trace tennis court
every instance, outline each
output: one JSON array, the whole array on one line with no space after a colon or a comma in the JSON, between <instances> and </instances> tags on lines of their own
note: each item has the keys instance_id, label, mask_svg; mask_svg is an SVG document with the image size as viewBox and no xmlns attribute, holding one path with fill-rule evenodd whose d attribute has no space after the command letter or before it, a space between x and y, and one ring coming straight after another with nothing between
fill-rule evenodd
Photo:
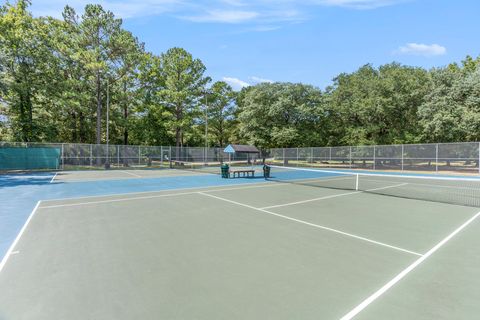
<instances>
[{"instance_id":1,"label":"tennis court","mask_svg":"<svg viewBox=\"0 0 480 320\"><path fill-rule=\"evenodd\" d=\"M44 177L45 183L34 187L42 194L0 265L0 319L357 319L477 319L480 311L480 257L479 180L436 179L429 177L407 178L379 174L360 176L354 174L334 172L316 175L315 171L272 168L271 179L221 179L216 175L177 170L153 171L135 171L139 178L91 176L106 181L95 181L112 187L99 196L86 192L59 192L70 188L98 190L88 174L75 173Z\"/></svg>"}]
</instances>

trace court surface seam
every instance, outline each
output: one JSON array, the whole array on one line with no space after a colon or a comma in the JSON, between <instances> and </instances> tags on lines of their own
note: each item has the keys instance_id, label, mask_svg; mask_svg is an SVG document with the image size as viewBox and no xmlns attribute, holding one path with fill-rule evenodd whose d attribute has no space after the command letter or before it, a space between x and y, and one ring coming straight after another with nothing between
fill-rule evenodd
<instances>
[{"instance_id":1,"label":"court surface seam","mask_svg":"<svg viewBox=\"0 0 480 320\"><path fill-rule=\"evenodd\" d=\"M241 206L272 215L288 220L307 225L313 227L332 232L353 238L388 248L418 256L422 256L422 254L409 250L377 241L375 240L352 234L339 230L316 224L306 221L290 217L280 214L269 211L264 209L251 206L250 205L231 200L202 192L196 192L199 194L234 204L240 206Z\"/></svg>"},{"instance_id":2,"label":"court surface seam","mask_svg":"<svg viewBox=\"0 0 480 320\"><path fill-rule=\"evenodd\" d=\"M478 212L451 233L418 259L402 271L396 276L388 282L382 287L362 302L340 319L341 320L349 320L353 318L368 306L391 288L413 270L417 267L429 257L438 250L446 243L459 233L471 223L475 220L480 216L480 212Z\"/></svg>"}]
</instances>

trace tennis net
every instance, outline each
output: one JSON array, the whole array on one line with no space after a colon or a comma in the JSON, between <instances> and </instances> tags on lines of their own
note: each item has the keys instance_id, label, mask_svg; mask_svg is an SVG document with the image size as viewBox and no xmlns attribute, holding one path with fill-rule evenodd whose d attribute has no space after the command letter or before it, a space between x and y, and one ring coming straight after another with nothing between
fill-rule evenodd
<instances>
[{"instance_id":1,"label":"tennis net","mask_svg":"<svg viewBox=\"0 0 480 320\"><path fill-rule=\"evenodd\" d=\"M208 173L213 174L220 174L220 168L221 164L216 162L205 163L201 162L192 162L176 160L171 160L170 163L170 169L184 170L196 172Z\"/></svg>"},{"instance_id":2,"label":"tennis net","mask_svg":"<svg viewBox=\"0 0 480 320\"><path fill-rule=\"evenodd\" d=\"M415 175L406 175L362 173L311 169L274 166L270 165L270 177L266 177L267 180L298 184L309 186L347 190L352 190L389 196L445 203L476 207L480 207L480 179L476 178L442 177L434 177Z\"/></svg>"}]
</instances>

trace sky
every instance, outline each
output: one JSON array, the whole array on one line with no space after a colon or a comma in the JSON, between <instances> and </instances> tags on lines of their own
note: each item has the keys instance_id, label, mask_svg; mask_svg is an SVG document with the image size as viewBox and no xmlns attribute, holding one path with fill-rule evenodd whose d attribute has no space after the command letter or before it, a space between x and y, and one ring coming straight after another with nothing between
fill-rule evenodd
<instances>
[{"instance_id":1,"label":"sky","mask_svg":"<svg viewBox=\"0 0 480 320\"><path fill-rule=\"evenodd\" d=\"M299 82L313 85L322 89L332 84L333 77L343 72L351 72L368 63L378 66L386 63L397 62L406 65L428 68L444 66L452 62L459 62L467 56L480 56L480 42L478 36L480 29L480 1L476 0L259 0L140 0L33 0L31 9L36 16L47 15L59 17L64 6L68 4L81 13L86 3L98 3L124 20L124 27L144 42L147 50L159 54L172 47L182 47L201 60L207 68L207 73L214 81L225 80L235 89L263 82Z\"/></svg>"}]
</instances>

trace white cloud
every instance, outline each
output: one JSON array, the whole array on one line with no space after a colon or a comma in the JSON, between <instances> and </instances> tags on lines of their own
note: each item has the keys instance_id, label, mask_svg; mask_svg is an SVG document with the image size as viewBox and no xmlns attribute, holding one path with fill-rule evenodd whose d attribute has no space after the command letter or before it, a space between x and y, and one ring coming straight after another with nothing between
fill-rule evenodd
<instances>
[{"instance_id":1,"label":"white cloud","mask_svg":"<svg viewBox=\"0 0 480 320\"><path fill-rule=\"evenodd\" d=\"M255 83L274 83L274 81L269 79L262 78L254 76L252 76L248 78Z\"/></svg>"},{"instance_id":2,"label":"white cloud","mask_svg":"<svg viewBox=\"0 0 480 320\"><path fill-rule=\"evenodd\" d=\"M446 54L446 47L436 44L427 45L427 44L412 43L408 43L404 46L399 47L395 53L399 54L412 55L427 56L425 57L433 56L437 56Z\"/></svg>"},{"instance_id":3,"label":"white cloud","mask_svg":"<svg viewBox=\"0 0 480 320\"><path fill-rule=\"evenodd\" d=\"M251 20L259 16L259 13L254 11L217 10L209 10L206 14L194 16L185 16L182 18L195 22L209 22L232 23L239 23Z\"/></svg>"},{"instance_id":4,"label":"white cloud","mask_svg":"<svg viewBox=\"0 0 480 320\"><path fill-rule=\"evenodd\" d=\"M237 78L229 77L223 77L222 80L229 84L234 90L241 90L242 88L250 86L250 84Z\"/></svg>"}]
</instances>

